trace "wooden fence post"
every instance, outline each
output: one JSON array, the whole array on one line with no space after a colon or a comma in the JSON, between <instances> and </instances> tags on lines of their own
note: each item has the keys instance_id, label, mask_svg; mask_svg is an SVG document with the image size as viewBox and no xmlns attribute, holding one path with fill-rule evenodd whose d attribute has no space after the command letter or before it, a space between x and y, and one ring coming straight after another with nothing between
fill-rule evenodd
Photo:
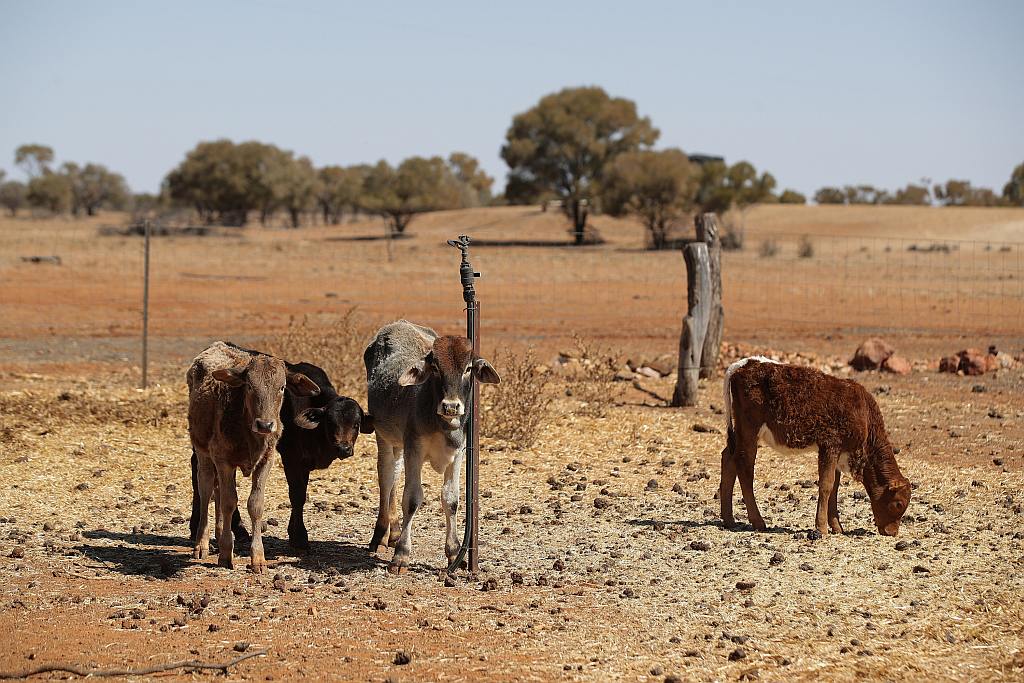
<instances>
[{"instance_id":1,"label":"wooden fence post","mask_svg":"<svg viewBox=\"0 0 1024 683\"><path fill-rule=\"evenodd\" d=\"M696 239L707 244L709 263L710 287L710 310L707 331L703 341L699 377L707 379L713 376L717 367L724 326L724 311L722 303L721 246L716 214L712 213L703 213L695 217Z\"/></svg>"},{"instance_id":2,"label":"wooden fence post","mask_svg":"<svg viewBox=\"0 0 1024 683\"><path fill-rule=\"evenodd\" d=\"M682 326L679 348L679 358L677 374L677 382L672 401L673 406L695 406L697 401L698 378L701 366L701 356L704 346L711 306L711 289L708 247L704 241L686 243L683 252L687 273L688 308Z\"/></svg>"}]
</instances>

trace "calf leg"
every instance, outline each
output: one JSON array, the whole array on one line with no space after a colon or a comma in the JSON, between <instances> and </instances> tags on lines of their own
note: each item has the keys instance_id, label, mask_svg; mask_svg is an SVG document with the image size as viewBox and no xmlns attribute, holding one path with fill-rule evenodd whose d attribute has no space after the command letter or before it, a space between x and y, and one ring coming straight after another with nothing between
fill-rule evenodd
<instances>
[{"instance_id":1,"label":"calf leg","mask_svg":"<svg viewBox=\"0 0 1024 683\"><path fill-rule=\"evenodd\" d=\"M422 468L424 459L422 454L414 445L411 449L407 444L405 451L405 483L403 493L403 510L402 531L396 547L389 569L392 573L401 573L408 565L411 559L412 527L413 518L422 504L424 495L421 480Z\"/></svg>"},{"instance_id":2,"label":"calf leg","mask_svg":"<svg viewBox=\"0 0 1024 683\"><path fill-rule=\"evenodd\" d=\"M215 466L210 459L204 457L198 460L198 470L196 480L199 496L198 504L193 503L193 514L196 521L196 530L193 536L193 558L198 559L205 559L209 552L209 504L214 491L214 487L217 476Z\"/></svg>"},{"instance_id":3,"label":"calf leg","mask_svg":"<svg viewBox=\"0 0 1024 683\"><path fill-rule=\"evenodd\" d=\"M394 485L392 486L389 505L390 505L390 527L387 544L390 547L396 547L401 534L402 528L401 519L399 515L398 500L398 489L397 482L402 469L404 460L400 451L399 455L396 459L394 467L393 479Z\"/></svg>"},{"instance_id":4,"label":"calf leg","mask_svg":"<svg viewBox=\"0 0 1024 683\"><path fill-rule=\"evenodd\" d=\"M737 477L737 469L734 448L734 436L730 436L727 445L721 452L721 477L719 494L720 500L721 516L724 528L732 528L735 524L733 512L733 497L734 487Z\"/></svg>"},{"instance_id":5,"label":"calf leg","mask_svg":"<svg viewBox=\"0 0 1024 683\"><path fill-rule=\"evenodd\" d=\"M738 477L749 521L756 531L765 531L767 527L756 503L753 484L757 449L757 439L756 432L749 434L738 430L736 436L736 448L734 452L734 462L733 466L737 468Z\"/></svg>"},{"instance_id":6,"label":"calf leg","mask_svg":"<svg viewBox=\"0 0 1024 683\"><path fill-rule=\"evenodd\" d=\"M819 492L815 522L816 529L824 536L829 533L829 513L830 501L835 493L836 483L837 456L833 453L823 448L819 452L818 464Z\"/></svg>"},{"instance_id":7,"label":"calf leg","mask_svg":"<svg viewBox=\"0 0 1024 683\"><path fill-rule=\"evenodd\" d=\"M201 503L198 488L198 457L193 447L191 459L192 501L192 512L190 520L190 542L194 546L197 539ZM250 538L249 533L242 524L239 512L237 510L232 518L232 526L236 541L241 543L248 542ZM215 516L216 534L219 538L220 526L219 516Z\"/></svg>"},{"instance_id":8,"label":"calf leg","mask_svg":"<svg viewBox=\"0 0 1024 683\"><path fill-rule=\"evenodd\" d=\"M452 463L447 466L444 473L444 480L441 490L441 505L446 521L446 530L445 553L450 565L462 547L457 533L456 518L460 495L459 476L464 458L464 450L459 448Z\"/></svg>"},{"instance_id":9,"label":"calf leg","mask_svg":"<svg viewBox=\"0 0 1024 683\"><path fill-rule=\"evenodd\" d=\"M309 550L308 533L303 521L304 508L307 498L308 485L310 472L301 466L290 463L285 468L291 507L290 519L288 527L289 545L294 549L305 552Z\"/></svg>"},{"instance_id":10,"label":"calf leg","mask_svg":"<svg viewBox=\"0 0 1024 683\"><path fill-rule=\"evenodd\" d=\"M828 516L829 526L832 532L840 534L844 533L844 531L839 518L837 497L841 479L841 473L837 467L835 470L835 483L833 487L832 494L829 499Z\"/></svg>"},{"instance_id":11,"label":"calf leg","mask_svg":"<svg viewBox=\"0 0 1024 683\"><path fill-rule=\"evenodd\" d=\"M264 512L264 494L267 482L272 468L273 458L273 451L265 457L256 466L252 474L252 486L247 504L248 511L253 529L250 551L250 568L254 573L262 574L267 567L262 539L264 528L262 519Z\"/></svg>"},{"instance_id":12,"label":"calf leg","mask_svg":"<svg viewBox=\"0 0 1024 683\"><path fill-rule=\"evenodd\" d=\"M393 524L397 521L395 506L395 494L398 464L394 448L381 437L377 435L377 469L379 492L379 505L378 514L372 538L369 546L370 552L376 552L384 550Z\"/></svg>"},{"instance_id":13,"label":"calf leg","mask_svg":"<svg viewBox=\"0 0 1024 683\"><path fill-rule=\"evenodd\" d=\"M219 552L218 565L227 568L233 568L233 535L231 527L231 519L237 508L237 491L235 479L235 467L230 465L218 463L217 468L218 500L218 513L220 524L218 540L218 548Z\"/></svg>"},{"instance_id":14,"label":"calf leg","mask_svg":"<svg viewBox=\"0 0 1024 683\"><path fill-rule=\"evenodd\" d=\"M190 543L194 548L198 535L201 506L199 493L198 472L199 468L198 463L198 457L193 447L190 461L192 490L192 511L190 519Z\"/></svg>"}]
</instances>

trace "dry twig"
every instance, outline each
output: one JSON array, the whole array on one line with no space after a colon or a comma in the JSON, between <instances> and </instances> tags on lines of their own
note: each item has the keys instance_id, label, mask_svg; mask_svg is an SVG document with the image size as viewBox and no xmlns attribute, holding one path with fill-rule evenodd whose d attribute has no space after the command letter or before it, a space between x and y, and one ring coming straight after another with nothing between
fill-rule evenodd
<instances>
[{"instance_id":1,"label":"dry twig","mask_svg":"<svg viewBox=\"0 0 1024 683\"><path fill-rule=\"evenodd\" d=\"M101 677L140 676L180 669L217 670L226 675L229 669L243 661L254 657L267 655L267 650L263 649L246 653L228 662L220 664L196 661L184 661L133 669L129 668L121 669L90 669L68 664L49 664L22 672L0 672L0 679L22 679L44 673L65 672L84 677Z\"/></svg>"}]
</instances>

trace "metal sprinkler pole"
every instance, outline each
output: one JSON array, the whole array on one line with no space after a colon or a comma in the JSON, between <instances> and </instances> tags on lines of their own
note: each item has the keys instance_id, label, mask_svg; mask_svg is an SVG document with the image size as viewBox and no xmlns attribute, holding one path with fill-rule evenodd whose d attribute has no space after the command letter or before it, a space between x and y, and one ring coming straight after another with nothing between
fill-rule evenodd
<instances>
[{"instance_id":1,"label":"metal sprinkler pole","mask_svg":"<svg viewBox=\"0 0 1024 683\"><path fill-rule=\"evenodd\" d=\"M479 385L474 372L472 378L472 386L465 430L466 494L466 515L464 537L460 550L446 571L454 571L468 554L468 570L475 573L478 569L478 522L479 518L478 501L479 427ZM460 276L467 315L467 336L471 340L474 354L478 356L480 351L479 324L480 305L476 298L474 279L481 275L474 270L469 260L469 251L470 237L461 234L458 240L449 240L448 244L461 250Z\"/></svg>"}]
</instances>

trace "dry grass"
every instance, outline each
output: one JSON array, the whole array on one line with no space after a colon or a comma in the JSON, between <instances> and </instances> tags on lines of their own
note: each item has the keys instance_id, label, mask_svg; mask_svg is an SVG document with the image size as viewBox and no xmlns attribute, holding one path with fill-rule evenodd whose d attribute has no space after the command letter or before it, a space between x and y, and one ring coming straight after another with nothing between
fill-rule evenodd
<instances>
[{"instance_id":1,"label":"dry grass","mask_svg":"<svg viewBox=\"0 0 1024 683\"><path fill-rule=\"evenodd\" d=\"M339 316L319 316L315 319L307 314L300 319L293 317L284 331L263 341L259 349L293 362L312 362L324 369L339 394L353 397L361 401L365 393L365 373L361 356L374 330L362 322L355 305Z\"/></svg>"},{"instance_id":2,"label":"dry grass","mask_svg":"<svg viewBox=\"0 0 1024 683\"><path fill-rule=\"evenodd\" d=\"M724 255L728 358L771 347L786 359L842 365L869 326L889 326L889 339L916 364L910 376L859 375L877 397L904 470L917 487L899 540L875 535L868 504L847 481L840 490L840 510L850 534L813 542L815 458L759 454L756 493L772 532L724 531L716 521L720 435L720 382L704 383L697 408L677 411L612 382L609 346L649 356L675 352L686 293L679 254L642 251L644 230L634 223L596 217L606 245L576 249L478 245L473 251L483 312L484 353L533 346L543 361L562 349L581 359L552 374L551 402L533 445L515 451L485 423L481 469L482 575L441 582L443 520L432 503L417 516L413 567L398 579L365 550L377 507L374 440L361 437L354 457L312 475L306 512L314 553L291 557L284 534L289 505L282 471L273 472L267 498L269 575L261 577L191 561L186 539L190 497L183 369L212 338L229 338L326 367L341 389L360 397L362 330L405 316L447 333L464 329L455 253L443 241L461 232L482 239L564 242L564 222L525 206L423 215L388 260L377 221L298 231L255 230L208 238L166 237L154 242L154 388L136 391L141 258L138 239L96 237L96 221L0 221L0 302L7 324L0 365L0 671L58 660L120 666L186 658L222 660L238 641L271 648L269 657L240 666L239 677L452 680L626 680L674 675L686 680L1020 680L1024 675L1021 557L1024 553L1024 376L1019 368L970 379L929 372L927 360L972 344L1020 352L1018 251L909 252L889 237L909 235L913 242L1013 238L1024 225L1024 210L886 207L758 207L746 215L749 240L779 239L781 254L763 261L753 249ZM843 328L777 318L779 295L794 306L806 292L819 292L826 314L843 313ZM948 299L951 264L973 274L960 280L965 312ZM60 267L21 263L20 254L61 254ZM902 299L879 287L918 273ZM815 259L798 259L797 236L814 236ZM644 386L670 396L672 379L650 379ZM528 364L494 361L506 380ZM426 471L427 498L435 502L441 480ZM877 235L865 252L851 235ZM408 665L394 664L398 649L413 654ZM920 333L937 320L957 327ZM994 325L998 312L1014 326Z\"/></svg>"},{"instance_id":3,"label":"dry grass","mask_svg":"<svg viewBox=\"0 0 1024 683\"><path fill-rule=\"evenodd\" d=\"M721 421L707 405L717 400L717 382L707 384L694 411L611 407L603 418L577 415L570 399L559 399L535 446L516 452L484 435L481 506L483 574L446 588L436 572L442 564L443 519L431 505L418 516L414 567L397 580L363 550L375 517L374 447L362 438L356 457L313 476L307 513L314 554L290 557L282 526L289 515L283 474L275 470L268 493L270 574L260 577L188 559L188 445L182 425L183 386L139 392L97 382L37 378L31 395L3 392L2 421L15 437L0 443L0 629L9 635L0 662L3 671L53 661L93 662L101 666L141 665L182 658L223 659L238 641L271 649L270 657L239 669L242 676L306 677L519 680L524 670L543 680L644 679L652 669L687 680L731 680L756 675L763 680L1020 680L1024 638L1021 574L1024 444L994 427L987 408L994 404L1010 421L1024 418L1017 396L1024 380L1019 372L970 380L986 387L984 402L967 407L959 392L972 393L960 378L933 376L934 388L916 378L866 377L887 417L905 470L918 487L899 539L880 538L872 531L869 505L848 482L840 490L840 509L849 534L812 542L805 537L814 516L814 458L759 454L757 496L772 532L724 531L717 522L719 434L694 432L691 426ZM922 426L942 420L956 410L956 436ZM966 448L986 456L966 463L954 455ZM398 650L413 653L410 665L393 664ZM441 480L427 473L428 496L435 496ZM172 415L155 423L163 405ZM989 450L1007 466L993 467Z\"/></svg>"},{"instance_id":4,"label":"dry grass","mask_svg":"<svg viewBox=\"0 0 1024 683\"><path fill-rule=\"evenodd\" d=\"M614 353L604 345L594 341L585 339L580 334L573 334L573 347L561 352L560 357L566 361L561 368L565 395L572 398L574 403L573 411L576 415L599 418L605 416L609 408L616 403L622 392L621 386L614 382L614 377L618 367L616 360L621 354Z\"/></svg>"},{"instance_id":5,"label":"dry grass","mask_svg":"<svg viewBox=\"0 0 1024 683\"><path fill-rule=\"evenodd\" d=\"M550 370L541 368L533 348L522 352L510 351L496 355L492 363L499 371L501 382L497 385L485 385L482 392L484 433L493 438L504 440L512 447L520 450L532 448L536 444L544 425L552 419L552 399Z\"/></svg>"}]
</instances>

